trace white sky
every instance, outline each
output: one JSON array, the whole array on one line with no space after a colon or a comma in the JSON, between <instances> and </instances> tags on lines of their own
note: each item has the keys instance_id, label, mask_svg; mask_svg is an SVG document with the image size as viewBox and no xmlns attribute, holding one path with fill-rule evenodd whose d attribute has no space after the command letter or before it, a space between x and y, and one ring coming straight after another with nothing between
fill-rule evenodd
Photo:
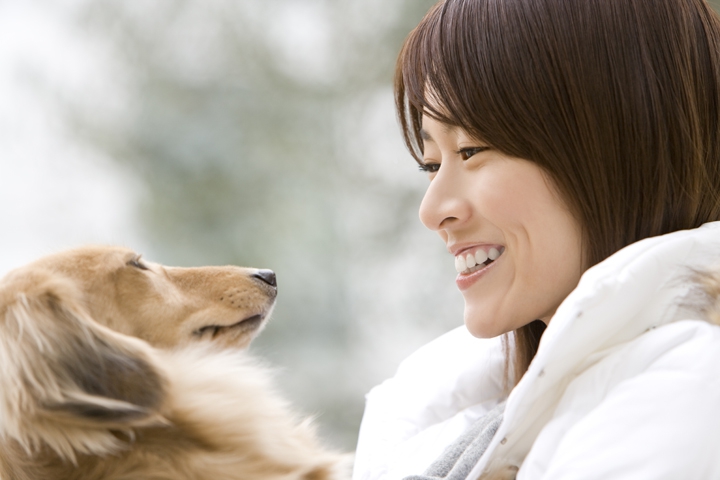
<instances>
[{"instance_id":1,"label":"white sky","mask_svg":"<svg viewBox=\"0 0 720 480\"><path fill-rule=\"evenodd\" d=\"M86 148L73 139L63 121L53 92L68 89L84 89L96 84L100 62L97 49L93 51L72 27L69 16L78 1L50 2L38 0L0 0L0 276L11 268L58 249L88 243L104 243L123 244L142 250L141 240L134 227L133 214L140 185L110 160Z\"/></svg>"}]
</instances>

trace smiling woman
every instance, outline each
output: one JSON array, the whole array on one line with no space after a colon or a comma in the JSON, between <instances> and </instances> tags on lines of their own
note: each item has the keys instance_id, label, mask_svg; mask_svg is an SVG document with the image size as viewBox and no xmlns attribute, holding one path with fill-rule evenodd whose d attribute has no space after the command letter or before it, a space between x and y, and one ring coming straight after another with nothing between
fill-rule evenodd
<instances>
[{"instance_id":1,"label":"smiling woman","mask_svg":"<svg viewBox=\"0 0 720 480\"><path fill-rule=\"evenodd\" d=\"M718 294L720 275L706 272L720 257L720 20L703 0L441 0L409 36L399 56L396 77L396 103L406 143L430 181L419 212L423 224L439 234L456 263L457 284L465 300L465 330L452 331L406 359L395 377L369 393L357 454L355 480L499 479L720 478L720 462L714 448L720 443L720 328L710 323L717 316Z\"/></svg>"},{"instance_id":2,"label":"smiling woman","mask_svg":"<svg viewBox=\"0 0 720 480\"><path fill-rule=\"evenodd\" d=\"M482 145L458 127L448 127L426 115L422 122L425 140L422 167L429 170L431 182L420 208L420 218L427 228L437 231L460 268L456 282L465 299L465 323L472 334L479 337L493 337L523 327L531 319L539 319L547 323L561 302L577 284L582 272L580 227L546 173L534 163L507 155Z\"/></svg>"}]
</instances>

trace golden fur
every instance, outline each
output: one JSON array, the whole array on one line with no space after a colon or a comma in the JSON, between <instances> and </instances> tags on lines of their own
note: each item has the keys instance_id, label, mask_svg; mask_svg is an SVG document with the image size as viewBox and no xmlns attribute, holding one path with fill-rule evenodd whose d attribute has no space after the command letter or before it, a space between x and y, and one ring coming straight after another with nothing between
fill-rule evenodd
<instances>
[{"instance_id":1,"label":"golden fur","mask_svg":"<svg viewBox=\"0 0 720 480\"><path fill-rule=\"evenodd\" d=\"M266 373L238 349L217 347L246 346L261 328L274 303L276 288L258 277L258 270L233 267L170 268L145 262L131 250L111 247L87 247L50 256L8 274L0 283L0 480L70 479L157 479L332 480L346 478L346 457L321 449L308 422L297 422L283 401L274 394Z\"/></svg>"}]
</instances>

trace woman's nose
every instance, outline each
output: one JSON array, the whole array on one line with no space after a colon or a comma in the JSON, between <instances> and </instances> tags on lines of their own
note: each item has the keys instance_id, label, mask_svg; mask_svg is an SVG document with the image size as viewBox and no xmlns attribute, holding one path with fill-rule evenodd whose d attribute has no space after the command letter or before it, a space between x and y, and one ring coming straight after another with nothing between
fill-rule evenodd
<instances>
[{"instance_id":1,"label":"woman's nose","mask_svg":"<svg viewBox=\"0 0 720 480\"><path fill-rule=\"evenodd\" d=\"M458 180L451 175L442 175L440 170L430 183L420 206L419 215L421 221L430 230L437 231L464 223L471 215L471 207L467 199L463 197Z\"/></svg>"}]
</instances>

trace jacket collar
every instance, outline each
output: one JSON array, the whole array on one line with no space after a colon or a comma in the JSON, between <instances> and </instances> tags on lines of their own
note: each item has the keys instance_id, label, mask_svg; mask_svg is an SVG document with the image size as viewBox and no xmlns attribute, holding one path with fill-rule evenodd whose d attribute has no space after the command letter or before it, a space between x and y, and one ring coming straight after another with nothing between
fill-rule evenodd
<instances>
[{"instance_id":1,"label":"jacket collar","mask_svg":"<svg viewBox=\"0 0 720 480\"><path fill-rule=\"evenodd\" d=\"M482 459L467 478L477 478L486 467L490 458L519 466L529 451L541 429L547 422L570 380L616 347L634 339L648 330L682 318L701 318L703 314L692 306L698 286L693 279L693 272L705 270L720 259L720 222L712 222L698 228L645 239L623 249L585 272L576 288L559 307L543 336L538 352L528 370L508 399L504 421ZM720 281L714 284L720 293Z\"/></svg>"}]
</instances>

